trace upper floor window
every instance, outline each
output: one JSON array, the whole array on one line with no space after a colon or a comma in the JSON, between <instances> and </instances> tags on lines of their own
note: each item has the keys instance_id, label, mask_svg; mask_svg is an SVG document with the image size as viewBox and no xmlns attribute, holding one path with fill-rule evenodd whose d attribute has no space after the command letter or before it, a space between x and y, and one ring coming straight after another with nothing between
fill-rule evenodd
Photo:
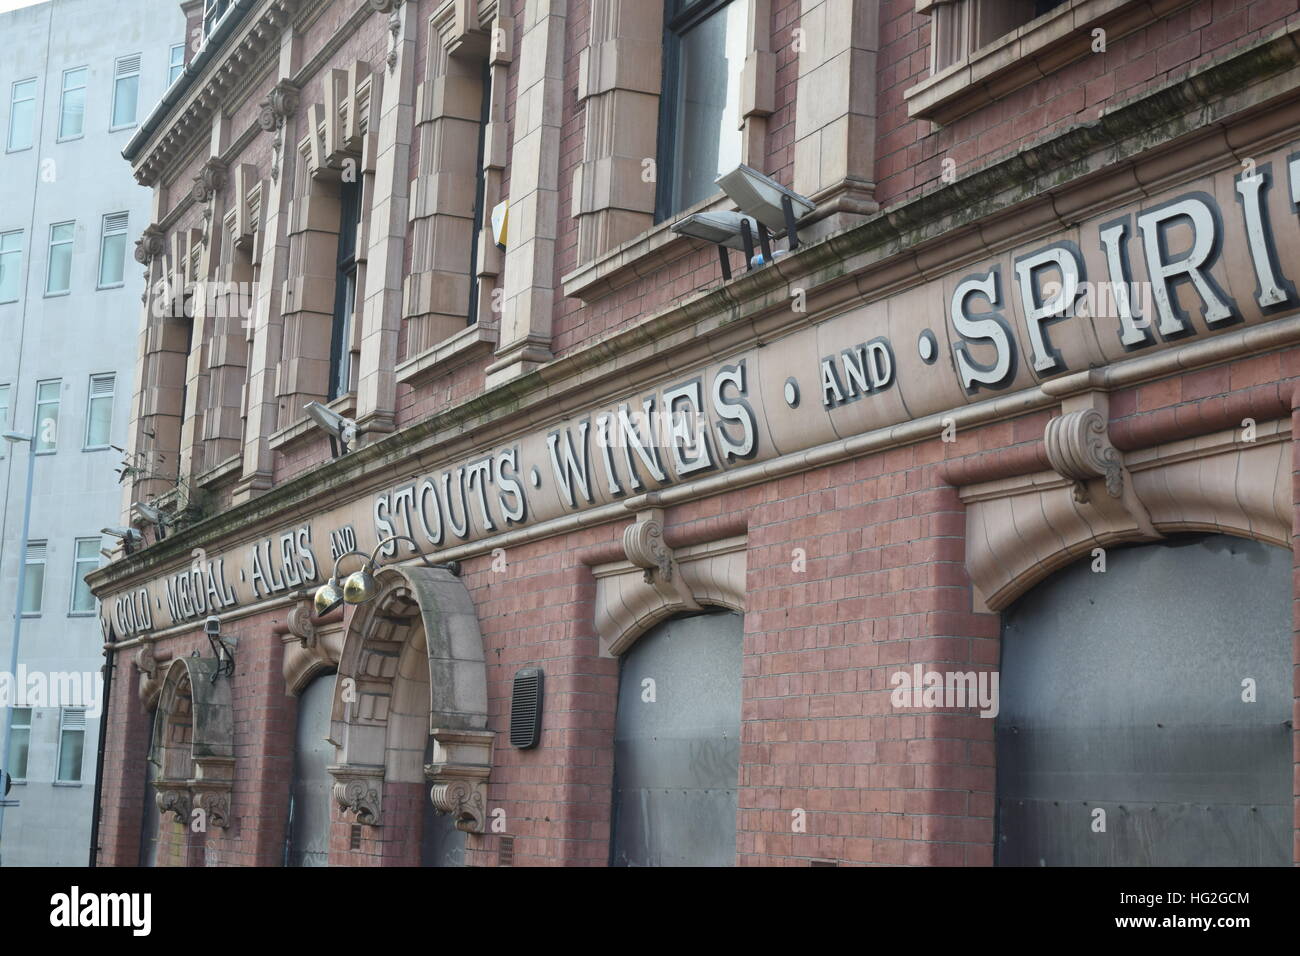
<instances>
[{"instance_id":1,"label":"upper floor window","mask_svg":"<svg viewBox=\"0 0 1300 956\"><path fill-rule=\"evenodd\" d=\"M98 289L122 286L124 279L124 269L128 222L128 213L123 212L105 215L102 221Z\"/></svg>"},{"instance_id":2,"label":"upper floor window","mask_svg":"<svg viewBox=\"0 0 1300 956\"><path fill-rule=\"evenodd\" d=\"M931 0L932 28L931 61L932 72L939 72L967 58L970 54L1042 15L1064 4L1068 0Z\"/></svg>"},{"instance_id":3,"label":"upper floor window","mask_svg":"<svg viewBox=\"0 0 1300 956\"><path fill-rule=\"evenodd\" d=\"M170 87L179 77L183 73L185 66L185 43L172 45L170 49L167 86Z\"/></svg>"},{"instance_id":4,"label":"upper floor window","mask_svg":"<svg viewBox=\"0 0 1300 956\"><path fill-rule=\"evenodd\" d=\"M26 79L14 83L11 90L11 98L7 144L7 150L14 151L30 148L33 144L36 79Z\"/></svg>"},{"instance_id":5,"label":"upper floor window","mask_svg":"<svg viewBox=\"0 0 1300 956\"><path fill-rule=\"evenodd\" d=\"M47 272L46 295L67 293L70 289L71 266L75 228L75 222L55 223L51 227Z\"/></svg>"},{"instance_id":6,"label":"upper floor window","mask_svg":"<svg viewBox=\"0 0 1300 956\"><path fill-rule=\"evenodd\" d=\"M717 193L716 177L738 165L741 159L740 102L741 75L747 52L748 1L744 0L668 0L666 16L659 144L656 172L658 188L655 218L662 220Z\"/></svg>"},{"instance_id":7,"label":"upper floor window","mask_svg":"<svg viewBox=\"0 0 1300 956\"><path fill-rule=\"evenodd\" d=\"M60 407L61 380L50 380L37 383L35 423L35 452L54 452L57 447L57 431Z\"/></svg>"},{"instance_id":8,"label":"upper floor window","mask_svg":"<svg viewBox=\"0 0 1300 956\"><path fill-rule=\"evenodd\" d=\"M338 237L338 254L331 343L328 398L332 400L350 390L351 320L355 304L357 269L356 247L362 208L361 201L362 188L360 181L344 178L340 185L340 225Z\"/></svg>"},{"instance_id":9,"label":"upper floor window","mask_svg":"<svg viewBox=\"0 0 1300 956\"><path fill-rule=\"evenodd\" d=\"M95 609L95 598L84 577L99 567L101 539L94 537L76 539L75 546L72 592L70 603L70 614L94 613Z\"/></svg>"},{"instance_id":10,"label":"upper floor window","mask_svg":"<svg viewBox=\"0 0 1300 956\"><path fill-rule=\"evenodd\" d=\"M204 0L203 29L204 38L210 35L216 27L233 6L231 0Z\"/></svg>"},{"instance_id":11,"label":"upper floor window","mask_svg":"<svg viewBox=\"0 0 1300 956\"><path fill-rule=\"evenodd\" d=\"M112 130L134 125L136 120L140 72L141 56L138 54L119 58L115 62L115 73L111 125Z\"/></svg>"},{"instance_id":12,"label":"upper floor window","mask_svg":"<svg viewBox=\"0 0 1300 956\"><path fill-rule=\"evenodd\" d=\"M21 284L20 278L23 234L21 230L0 233L0 303L18 301Z\"/></svg>"},{"instance_id":13,"label":"upper floor window","mask_svg":"<svg viewBox=\"0 0 1300 956\"><path fill-rule=\"evenodd\" d=\"M87 69L83 67L63 71L58 139L62 140L80 137L83 133L86 95Z\"/></svg>"},{"instance_id":14,"label":"upper floor window","mask_svg":"<svg viewBox=\"0 0 1300 956\"><path fill-rule=\"evenodd\" d=\"M56 781L63 783L81 783L86 725L86 713L84 708L62 708L60 712L60 733Z\"/></svg>"},{"instance_id":15,"label":"upper floor window","mask_svg":"<svg viewBox=\"0 0 1300 956\"><path fill-rule=\"evenodd\" d=\"M26 780L28 771L28 760L30 747L32 708L16 708L11 711L10 720L11 732L10 773L14 781Z\"/></svg>"},{"instance_id":16,"label":"upper floor window","mask_svg":"<svg viewBox=\"0 0 1300 956\"><path fill-rule=\"evenodd\" d=\"M47 546L46 541L29 541L26 546L25 559L25 571L21 605L21 613L25 616L38 616L42 609Z\"/></svg>"},{"instance_id":17,"label":"upper floor window","mask_svg":"<svg viewBox=\"0 0 1300 956\"><path fill-rule=\"evenodd\" d=\"M89 389L85 450L106 449L110 445L115 382L115 373L91 375Z\"/></svg>"}]
</instances>

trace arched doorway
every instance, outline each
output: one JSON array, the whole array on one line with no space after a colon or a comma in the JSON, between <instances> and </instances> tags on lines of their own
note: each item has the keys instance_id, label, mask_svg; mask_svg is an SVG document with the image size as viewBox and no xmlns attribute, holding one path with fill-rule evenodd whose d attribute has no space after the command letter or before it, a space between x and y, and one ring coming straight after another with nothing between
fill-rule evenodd
<instances>
[{"instance_id":1,"label":"arched doorway","mask_svg":"<svg viewBox=\"0 0 1300 956\"><path fill-rule=\"evenodd\" d=\"M1092 556L1061 570L1019 599L1003 615L1000 710L997 720L997 862L1001 865L1288 865L1291 861L1292 807L1292 555L1287 549L1223 535L1191 535L1105 552L1104 572Z\"/></svg>"},{"instance_id":2,"label":"arched doorway","mask_svg":"<svg viewBox=\"0 0 1300 956\"><path fill-rule=\"evenodd\" d=\"M354 849L372 855L383 865L457 865L463 862L466 834L484 832L486 784L491 768L492 733L487 730L487 692L482 640L473 603L463 583L447 569L387 566L375 574L377 595L354 613L344 637L330 715L332 793L345 818L353 824ZM379 839L382 826L404 834L403 839Z\"/></svg>"},{"instance_id":3,"label":"arched doorway","mask_svg":"<svg viewBox=\"0 0 1300 956\"><path fill-rule=\"evenodd\" d=\"M333 810L332 790L333 780L327 769L335 749L328 739L334 677L333 673L315 677L299 695L293 780L289 804L289 817L285 864L289 866L326 866L328 861L329 834Z\"/></svg>"},{"instance_id":4,"label":"arched doorway","mask_svg":"<svg viewBox=\"0 0 1300 956\"><path fill-rule=\"evenodd\" d=\"M740 751L741 675L743 616L732 611L670 618L640 637L622 657L616 720L611 866L729 866L735 864L738 772Z\"/></svg>"}]
</instances>

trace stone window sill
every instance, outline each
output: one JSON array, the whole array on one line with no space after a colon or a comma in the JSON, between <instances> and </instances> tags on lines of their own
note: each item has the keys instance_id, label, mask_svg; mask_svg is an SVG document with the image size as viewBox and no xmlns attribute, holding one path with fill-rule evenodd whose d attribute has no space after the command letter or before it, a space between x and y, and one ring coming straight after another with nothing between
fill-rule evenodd
<instances>
[{"instance_id":1,"label":"stone window sill","mask_svg":"<svg viewBox=\"0 0 1300 956\"><path fill-rule=\"evenodd\" d=\"M624 243L562 277L563 293L566 297L576 297L585 302L598 300L641 278L655 274L666 264L688 253L697 245L698 241L670 232L672 223L697 212L734 209L734 205L724 194L720 193L677 213L638 236Z\"/></svg>"},{"instance_id":2,"label":"stone window sill","mask_svg":"<svg viewBox=\"0 0 1300 956\"><path fill-rule=\"evenodd\" d=\"M943 126L1022 88L1091 53L1094 40L1092 30L1099 27L1105 30L1105 41L1109 44L1192 2L1181 0L1072 0L1009 33L904 92L909 116L931 120Z\"/></svg>"},{"instance_id":3,"label":"stone window sill","mask_svg":"<svg viewBox=\"0 0 1300 956\"><path fill-rule=\"evenodd\" d=\"M426 383L435 377L466 365L479 355L490 355L496 348L499 338L499 331L496 325L479 321L470 325L422 353L399 364L396 369L396 381L414 387Z\"/></svg>"},{"instance_id":4,"label":"stone window sill","mask_svg":"<svg viewBox=\"0 0 1300 956\"><path fill-rule=\"evenodd\" d=\"M208 470L196 479L196 484L201 487L209 487L214 486L231 477L239 475L243 460L242 455L237 454Z\"/></svg>"},{"instance_id":5,"label":"stone window sill","mask_svg":"<svg viewBox=\"0 0 1300 956\"><path fill-rule=\"evenodd\" d=\"M274 450L282 451L303 442L311 435L322 436L326 435L304 412L300 419L272 434L268 441L269 447ZM355 416L356 400L356 392L349 392L328 403L327 407L344 417Z\"/></svg>"}]
</instances>

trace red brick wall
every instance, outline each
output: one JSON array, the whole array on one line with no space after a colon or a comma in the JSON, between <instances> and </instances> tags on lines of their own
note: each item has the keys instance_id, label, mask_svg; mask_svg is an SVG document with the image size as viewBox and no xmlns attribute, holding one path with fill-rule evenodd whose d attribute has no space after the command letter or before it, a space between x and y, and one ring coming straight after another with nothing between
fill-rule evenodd
<instances>
[{"instance_id":1,"label":"red brick wall","mask_svg":"<svg viewBox=\"0 0 1300 956\"><path fill-rule=\"evenodd\" d=\"M1069 127L1095 120L1104 109L1133 98L1251 43L1300 17L1294 0L1200 0L1123 38L1109 40L1105 52L1089 55L998 101L933 131L930 121L909 119L903 93L929 76L930 18L916 13L913 0L882 0L878 73L878 118L876 160L876 199L885 207L940 186L943 159L953 159L958 177Z\"/></svg>"}]
</instances>

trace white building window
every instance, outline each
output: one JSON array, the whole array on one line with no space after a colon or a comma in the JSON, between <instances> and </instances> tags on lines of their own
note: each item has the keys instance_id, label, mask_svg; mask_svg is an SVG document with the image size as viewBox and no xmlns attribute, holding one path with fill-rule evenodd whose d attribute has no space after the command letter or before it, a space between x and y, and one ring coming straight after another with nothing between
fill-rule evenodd
<instances>
[{"instance_id":1,"label":"white building window","mask_svg":"<svg viewBox=\"0 0 1300 956\"><path fill-rule=\"evenodd\" d=\"M61 380L49 380L37 383L37 390L35 424L35 449L36 453L56 451L57 446L57 433L60 405Z\"/></svg>"},{"instance_id":2,"label":"white building window","mask_svg":"<svg viewBox=\"0 0 1300 956\"><path fill-rule=\"evenodd\" d=\"M118 287L123 284L128 222L128 212L104 215L102 222L98 289Z\"/></svg>"},{"instance_id":3,"label":"white building window","mask_svg":"<svg viewBox=\"0 0 1300 956\"><path fill-rule=\"evenodd\" d=\"M68 222L51 225L46 290L46 295L65 294L70 290L70 284L75 222Z\"/></svg>"},{"instance_id":4,"label":"white building window","mask_svg":"<svg viewBox=\"0 0 1300 956\"><path fill-rule=\"evenodd\" d=\"M111 128L115 130L134 125L136 120L141 59L139 54L118 58L115 62L114 83Z\"/></svg>"},{"instance_id":5,"label":"white building window","mask_svg":"<svg viewBox=\"0 0 1300 956\"><path fill-rule=\"evenodd\" d=\"M14 151L30 148L33 144L36 82L35 78L14 82L11 91L11 101L7 142L7 150Z\"/></svg>"},{"instance_id":6,"label":"white building window","mask_svg":"<svg viewBox=\"0 0 1300 956\"><path fill-rule=\"evenodd\" d=\"M657 218L662 220L721 191L715 184L716 177L739 164L741 151L740 110L741 75L747 52L747 26L749 3L745 0L670 0L665 34L664 75L659 136Z\"/></svg>"},{"instance_id":7,"label":"white building window","mask_svg":"<svg viewBox=\"0 0 1300 956\"><path fill-rule=\"evenodd\" d=\"M87 69L84 67L68 70L63 73L58 139L62 140L80 137L83 133L85 112Z\"/></svg>"},{"instance_id":8,"label":"white building window","mask_svg":"<svg viewBox=\"0 0 1300 956\"><path fill-rule=\"evenodd\" d=\"M109 448L111 434L115 380L115 373L108 373L91 376L90 381L87 414L87 427L84 449L89 450Z\"/></svg>"},{"instance_id":9,"label":"white building window","mask_svg":"<svg viewBox=\"0 0 1300 956\"><path fill-rule=\"evenodd\" d=\"M0 303L18 301L21 285L21 267L23 232L18 230L0 233Z\"/></svg>"},{"instance_id":10,"label":"white building window","mask_svg":"<svg viewBox=\"0 0 1300 956\"><path fill-rule=\"evenodd\" d=\"M46 541L28 541L25 556L25 575L22 600L22 615L27 616L38 616L42 609L47 547Z\"/></svg>"},{"instance_id":11,"label":"white building window","mask_svg":"<svg viewBox=\"0 0 1300 956\"><path fill-rule=\"evenodd\" d=\"M60 708L60 735L58 753L58 770L55 781L65 783L79 783L82 779L82 768L86 725L84 708Z\"/></svg>"},{"instance_id":12,"label":"white building window","mask_svg":"<svg viewBox=\"0 0 1300 956\"><path fill-rule=\"evenodd\" d=\"M170 51L169 60L168 79L167 83L168 89L176 81L183 72L185 67L185 60L184 58L185 46L183 43L171 46Z\"/></svg>"},{"instance_id":13,"label":"white building window","mask_svg":"<svg viewBox=\"0 0 1300 956\"><path fill-rule=\"evenodd\" d=\"M72 591L69 611L73 614L86 614L95 612L95 599L88 584L84 581L85 576L99 567L99 553L101 542L99 538L77 538L75 544L75 548Z\"/></svg>"},{"instance_id":14,"label":"white building window","mask_svg":"<svg viewBox=\"0 0 1300 956\"><path fill-rule=\"evenodd\" d=\"M11 723L10 774L15 781L25 780L27 776L30 745L32 708L14 708L11 712L10 719Z\"/></svg>"}]
</instances>

